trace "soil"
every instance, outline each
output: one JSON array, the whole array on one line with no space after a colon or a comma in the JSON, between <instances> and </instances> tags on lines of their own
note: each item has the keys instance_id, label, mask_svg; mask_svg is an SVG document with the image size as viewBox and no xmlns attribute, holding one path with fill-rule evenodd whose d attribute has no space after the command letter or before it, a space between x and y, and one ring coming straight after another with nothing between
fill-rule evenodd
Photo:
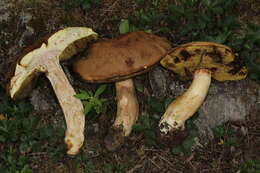
<instances>
[{"instance_id":1,"label":"soil","mask_svg":"<svg viewBox=\"0 0 260 173\"><path fill-rule=\"evenodd\" d=\"M104 172L104 164L119 165L125 165L125 172L130 173L223 173L239 173L242 164L248 161L260 159L260 124L259 109L255 109L255 112L251 111L249 115L238 121L225 121L223 127L235 130L235 135L238 140L239 146L226 146L220 142L228 139L224 138L216 138L210 139L204 144L199 144L188 154L173 154L170 147L163 148L161 147L148 147L145 143L145 138L143 133L133 132L121 148L113 152L107 151L104 146L104 138L113 121L111 116L102 115L94 121L87 124L86 133L86 141L81 152L87 156L95 167L91 172ZM80 6L74 7L70 6L71 2L67 0L1 0L0 5L0 86L5 88L13 72L12 68L15 64L17 57L24 48L32 44L46 35L65 27L72 26L83 26L90 27L99 34L99 37L113 38L119 35L118 27L121 19L125 19L137 9L143 8L142 6L138 6L135 0L102 0L102 3L95 4L90 9L86 10ZM35 91L31 94L30 99L35 107L36 113L43 117L44 124L53 124L56 126L64 126L64 121L62 112L57 102L50 85L43 76L40 79L41 86L36 87ZM85 166L77 166L77 159L69 157L65 155L57 160L52 159L47 153L38 153L32 156L31 166L35 172L42 173L58 172L67 173L82 173L86 171ZM166 97L164 93L167 93L166 85L160 89L156 95L152 93L159 88L148 79L152 72L138 76L135 80L141 82L145 89L143 93L138 92L138 96L142 112L147 108L145 104L148 97L154 96L161 100ZM260 5L259 1L248 1L244 0L240 9L241 16L240 20L251 20L260 23ZM98 85L92 85L81 82L70 70L69 61L62 64L67 75L74 88L79 89L95 90ZM112 92L106 96L111 103L108 108L111 115L116 112L115 93L112 83L108 85ZM172 79L172 75L167 75L159 79L159 83L163 83ZM164 10L167 5L172 0L161 0L161 10ZM154 71L161 71L160 67L155 67ZM144 6L149 6L150 2L146 2ZM120 172L115 169L111 172ZM61 140L60 145L64 145ZM259 169L253 173L258 173ZM43 92L48 94L41 95ZM56 116L50 116L51 113ZM170 34L164 37L169 37Z\"/></svg>"}]
</instances>

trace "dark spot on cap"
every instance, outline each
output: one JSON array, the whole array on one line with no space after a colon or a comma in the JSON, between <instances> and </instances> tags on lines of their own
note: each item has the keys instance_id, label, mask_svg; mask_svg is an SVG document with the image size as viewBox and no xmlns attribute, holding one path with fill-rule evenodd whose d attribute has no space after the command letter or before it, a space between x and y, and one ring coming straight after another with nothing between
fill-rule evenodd
<instances>
[{"instance_id":1,"label":"dark spot on cap","mask_svg":"<svg viewBox=\"0 0 260 173\"><path fill-rule=\"evenodd\" d=\"M174 56L174 63L179 63L180 62L180 58L176 56Z\"/></svg>"},{"instance_id":2,"label":"dark spot on cap","mask_svg":"<svg viewBox=\"0 0 260 173\"><path fill-rule=\"evenodd\" d=\"M168 68L175 68L175 65L174 64L167 61L165 61L165 66Z\"/></svg>"},{"instance_id":3,"label":"dark spot on cap","mask_svg":"<svg viewBox=\"0 0 260 173\"><path fill-rule=\"evenodd\" d=\"M218 70L216 69L218 68L212 67L214 68L210 68L210 71L213 73Z\"/></svg>"},{"instance_id":4,"label":"dark spot on cap","mask_svg":"<svg viewBox=\"0 0 260 173\"><path fill-rule=\"evenodd\" d=\"M201 49L195 49L195 53L198 54L202 53L201 52Z\"/></svg>"},{"instance_id":5,"label":"dark spot on cap","mask_svg":"<svg viewBox=\"0 0 260 173\"><path fill-rule=\"evenodd\" d=\"M133 58L127 58L129 59L125 60L125 62L127 65L128 66L133 66L134 62L132 59Z\"/></svg>"},{"instance_id":6,"label":"dark spot on cap","mask_svg":"<svg viewBox=\"0 0 260 173\"><path fill-rule=\"evenodd\" d=\"M185 73L187 77L192 77L193 75L190 71L189 69L185 68L184 69Z\"/></svg>"},{"instance_id":7,"label":"dark spot on cap","mask_svg":"<svg viewBox=\"0 0 260 173\"><path fill-rule=\"evenodd\" d=\"M247 74L246 73L242 71L238 73L240 74L239 75L243 76Z\"/></svg>"},{"instance_id":8,"label":"dark spot on cap","mask_svg":"<svg viewBox=\"0 0 260 173\"><path fill-rule=\"evenodd\" d=\"M232 53L232 50L228 49L225 49L225 53Z\"/></svg>"},{"instance_id":9,"label":"dark spot on cap","mask_svg":"<svg viewBox=\"0 0 260 173\"><path fill-rule=\"evenodd\" d=\"M236 68L230 70L227 72L233 75L235 75L238 71L238 69L234 69Z\"/></svg>"},{"instance_id":10,"label":"dark spot on cap","mask_svg":"<svg viewBox=\"0 0 260 173\"><path fill-rule=\"evenodd\" d=\"M191 55L188 51L184 50L183 49L180 53L182 57L183 57L185 61L189 59L191 56Z\"/></svg>"},{"instance_id":11,"label":"dark spot on cap","mask_svg":"<svg viewBox=\"0 0 260 173\"><path fill-rule=\"evenodd\" d=\"M243 64L241 60L237 57L234 58L236 59L228 64L227 65L232 68L232 69L227 72L234 75L238 73L244 65Z\"/></svg>"},{"instance_id":12,"label":"dark spot on cap","mask_svg":"<svg viewBox=\"0 0 260 173\"><path fill-rule=\"evenodd\" d=\"M214 62L218 63L222 63L223 57L220 51L217 50L216 46L212 46L213 50L212 52L207 52L206 55L212 58Z\"/></svg>"}]
</instances>

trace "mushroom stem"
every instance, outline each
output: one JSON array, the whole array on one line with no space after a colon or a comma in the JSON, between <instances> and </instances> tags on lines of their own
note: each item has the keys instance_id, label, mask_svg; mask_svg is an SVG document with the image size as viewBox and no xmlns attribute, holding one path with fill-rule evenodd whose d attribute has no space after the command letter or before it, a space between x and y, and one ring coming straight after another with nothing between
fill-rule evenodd
<instances>
[{"instance_id":1,"label":"mushroom stem","mask_svg":"<svg viewBox=\"0 0 260 173\"><path fill-rule=\"evenodd\" d=\"M78 153L84 141L84 134L85 118L83 106L80 100L74 97L75 93L76 94L69 82L59 63L58 59L54 59L50 61L47 61L45 65L47 69L46 75L50 82L57 97L57 98L65 116L66 124L67 124L67 128L64 140L67 146L67 153L71 155L74 155Z\"/></svg>"},{"instance_id":2,"label":"mushroom stem","mask_svg":"<svg viewBox=\"0 0 260 173\"><path fill-rule=\"evenodd\" d=\"M113 127L117 128L121 126L123 126L123 130L124 136L128 136L131 132L133 124L134 125L138 118L139 109L139 105L136 96L134 85L132 79L128 79L120 82L116 82L115 84L116 88L117 100L117 116L115 121L113 125Z\"/></svg>"},{"instance_id":3,"label":"mushroom stem","mask_svg":"<svg viewBox=\"0 0 260 173\"><path fill-rule=\"evenodd\" d=\"M129 136L131 132L133 126L137 120L138 119L139 109L139 105L136 96L134 85L132 79L128 79L123 81L117 82L115 84L116 88L117 106L117 115L113 125L107 136L105 140L106 148L111 151L115 150L116 149L123 144L125 137Z\"/></svg>"},{"instance_id":4,"label":"mushroom stem","mask_svg":"<svg viewBox=\"0 0 260 173\"><path fill-rule=\"evenodd\" d=\"M169 105L166 111L162 117L159 123L159 128L161 135L167 135L167 134L175 131L180 129L184 129L184 125L186 120L190 118L197 110L203 102L208 92L209 87L211 82L211 73L209 70L205 69L200 69L195 71L194 78L190 87L189 88L184 94L180 96Z\"/></svg>"}]
</instances>

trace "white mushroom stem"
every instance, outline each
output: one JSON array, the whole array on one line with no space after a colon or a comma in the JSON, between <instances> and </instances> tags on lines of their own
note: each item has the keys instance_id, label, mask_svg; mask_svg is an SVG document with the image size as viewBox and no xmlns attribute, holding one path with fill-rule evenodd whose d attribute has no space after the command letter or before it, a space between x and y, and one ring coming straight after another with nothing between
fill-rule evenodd
<instances>
[{"instance_id":1,"label":"white mushroom stem","mask_svg":"<svg viewBox=\"0 0 260 173\"><path fill-rule=\"evenodd\" d=\"M122 128L124 136L128 136L131 132L133 124L134 125L138 118L139 110L139 105L136 96L134 85L132 79L128 79L123 81L117 82L115 84L116 88L117 106L117 114L116 119L113 125L113 128Z\"/></svg>"},{"instance_id":2,"label":"white mushroom stem","mask_svg":"<svg viewBox=\"0 0 260 173\"><path fill-rule=\"evenodd\" d=\"M208 91L211 81L211 73L209 70L205 69L200 69L196 71L195 70L194 78L191 85L187 91L182 95L180 96L169 105L166 111L162 117L159 123L159 129L162 134L167 134L172 131L174 130L183 129L184 127L185 121L191 117L198 109L200 107L204 100L207 95Z\"/></svg>"},{"instance_id":3,"label":"white mushroom stem","mask_svg":"<svg viewBox=\"0 0 260 173\"><path fill-rule=\"evenodd\" d=\"M83 106L80 100L74 97L75 93L60 65L58 59L53 59L50 61L46 61L43 68L46 68L46 75L49 80L58 99L60 105L62 109L65 116L67 127L65 138L64 140L67 146L67 153L71 155L74 155L78 153L84 141L84 134L85 118Z\"/></svg>"}]
</instances>

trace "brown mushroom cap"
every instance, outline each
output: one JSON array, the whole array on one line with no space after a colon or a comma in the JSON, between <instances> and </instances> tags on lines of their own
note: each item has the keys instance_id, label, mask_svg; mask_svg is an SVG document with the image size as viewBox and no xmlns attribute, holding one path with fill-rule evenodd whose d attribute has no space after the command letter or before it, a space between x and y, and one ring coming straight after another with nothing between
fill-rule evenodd
<instances>
[{"instance_id":1,"label":"brown mushroom cap","mask_svg":"<svg viewBox=\"0 0 260 173\"><path fill-rule=\"evenodd\" d=\"M197 69L204 68L210 70L212 74L212 78L219 81L232 80L237 80L244 79L247 75L247 70L245 66L238 59L238 55L235 53L228 47L220 44L208 42L192 42L185 44L181 45L171 50L161 61L161 63L164 67L169 69L180 75L181 79L192 79L194 73Z\"/></svg>"},{"instance_id":2,"label":"brown mushroom cap","mask_svg":"<svg viewBox=\"0 0 260 173\"><path fill-rule=\"evenodd\" d=\"M91 45L87 51L82 59L80 59L74 63L73 68L74 72L80 75L81 78L89 82L110 82L119 80L131 77L146 71L150 67L157 63L167 52L171 47L168 41L155 35L145 32L140 31L136 32L133 32L122 35L117 38L98 41Z\"/></svg>"}]
</instances>

